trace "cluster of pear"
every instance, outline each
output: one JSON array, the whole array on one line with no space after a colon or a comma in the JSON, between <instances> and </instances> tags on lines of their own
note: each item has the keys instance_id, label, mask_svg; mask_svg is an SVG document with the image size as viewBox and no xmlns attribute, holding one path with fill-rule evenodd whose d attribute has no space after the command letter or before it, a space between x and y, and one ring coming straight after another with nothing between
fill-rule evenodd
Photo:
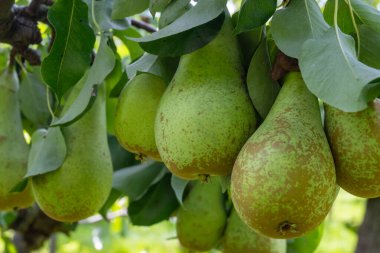
<instances>
[{"instance_id":1,"label":"cluster of pear","mask_svg":"<svg viewBox=\"0 0 380 253\"><path fill-rule=\"evenodd\" d=\"M122 92L117 109L115 132L121 144L127 149L141 156L163 161L170 171L177 176L185 179L206 181L210 177L231 175L231 196L237 214L250 228L263 235L274 238L293 238L301 236L317 227L324 219L330 210L340 187L357 196L368 198L380 197L380 100L374 100L365 111L354 113L346 113L325 104L325 129L323 125L319 100L307 89L300 72L290 72L284 78L282 88L267 117L257 129L257 120L255 111L244 86L244 74L237 40L233 33L230 20L226 19L221 31L209 44L189 54L183 55L173 79L167 87L164 81L151 74L141 74L132 79ZM221 213L213 222L221 224L226 215ZM183 245L195 245L202 242L201 237ZM189 210L197 204L186 204ZM190 226L203 226L195 221ZM205 185L193 187L195 192L197 187L212 187ZM216 201L212 210L221 204ZM207 232L207 226L202 229Z\"/></svg>"},{"instance_id":2,"label":"cluster of pear","mask_svg":"<svg viewBox=\"0 0 380 253\"><path fill-rule=\"evenodd\" d=\"M57 170L32 177L27 186L22 192L12 192L13 188L22 181L27 171L29 148L24 138L20 111L17 94L19 83L16 73L12 71L5 71L0 77L0 171L3 176L0 177L0 210L10 210L27 207L33 204L35 200L44 212L52 218L61 221L73 222L91 216L99 210L106 200L111 190L113 169L107 141L104 86L100 88L94 105L84 116L74 123L62 129L67 148L67 155L61 167ZM82 84L72 90L67 105L81 92Z\"/></svg>"}]
</instances>

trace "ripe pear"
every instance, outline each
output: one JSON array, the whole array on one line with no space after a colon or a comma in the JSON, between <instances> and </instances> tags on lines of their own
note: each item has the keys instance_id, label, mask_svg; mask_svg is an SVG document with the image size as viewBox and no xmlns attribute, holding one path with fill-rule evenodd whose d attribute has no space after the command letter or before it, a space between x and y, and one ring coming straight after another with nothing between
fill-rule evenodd
<instances>
[{"instance_id":1,"label":"ripe pear","mask_svg":"<svg viewBox=\"0 0 380 253\"><path fill-rule=\"evenodd\" d=\"M233 208L229 217L226 229L224 234L223 249L223 253L286 253L286 240L280 239L273 239L260 234L256 232L246 225L240 218L237 213Z\"/></svg>"},{"instance_id":2,"label":"ripe pear","mask_svg":"<svg viewBox=\"0 0 380 253\"><path fill-rule=\"evenodd\" d=\"M26 173L29 149L23 135L23 128L17 94L19 86L18 79L15 72L5 71L0 75L0 175L0 210L9 210L17 208L24 208L30 206L34 201L34 199L30 187L28 186L21 192L17 192L11 193L12 188L22 181Z\"/></svg>"},{"instance_id":3,"label":"ripe pear","mask_svg":"<svg viewBox=\"0 0 380 253\"><path fill-rule=\"evenodd\" d=\"M159 77L149 73L143 73L136 76L128 82L120 95L116 110L115 123L115 134L120 144L129 151L137 154L141 157L148 157L156 160L160 160L160 156L157 149L154 132L155 118L160 100L167 86L165 82Z\"/></svg>"},{"instance_id":4,"label":"ripe pear","mask_svg":"<svg viewBox=\"0 0 380 253\"><path fill-rule=\"evenodd\" d=\"M328 105L325 105L325 128L335 161L337 178L337 183L345 190L354 195L365 198L371 198L380 197L380 98L368 104L368 108L360 112L352 113L347 113Z\"/></svg>"},{"instance_id":5,"label":"ripe pear","mask_svg":"<svg viewBox=\"0 0 380 253\"><path fill-rule=\"evenodd\" d=\"M102 206L106 200L111 190L113 168L107 141L106 116L105 111L105 96L104 85L99 88L97 97L91 109L78 120L70 125L62 128L67 148L67 156L62 166L57 170L33 177L32 184L34 195L38 204L45 213L50 217L56 220L66 222L74 222L88 217L96 213ZM74 89L76 94L80 89Z\"/></svg>"},{"instance_id":6,"label":"ripe pear","mask_svg":"<svg viewBox=\"0 0 380 253\"><path fill-rule=\"evenodd\" d=\"M162 97L156 119L155 132L157 146L162 160L171 171L180 178L191 179L212 175L226 175L230 173L238 152L255 129L256 123L256 116L251 102L244 87L242 66L237 41L233 33L230 19L226 18L221 30L216 37L207 45L189 54L182 56L177 70L169 86Z\"/></svg>"},{"instance_id":7,"label":"ripe pear","mask_svg":"<svg viewBox=\"0 0 380 253\"><path fill-rule=\"evenodd\" d=\"M178 239L183 246L187 248L199 251L206 251L212 249L217 243L222 236L227 217L224 202L224 197L221 186L217 179L218 178L212 178L207 182L203 182L197 181L185 199L177 214L177 222L176 226Z\"/></svg>"},{"instance_id":8,"label":"ripe pear","mask_svg":"<svg viewBox=\"0 0 380 253\"><path fill-rule=\"evenodd\" d=\"M235 208L246 224L256 231L272 238L292 238L301 236L317 227L324 219L331 207L336 195L336 179L333 158L322 125L318 100L306 87L300 73L296 72L289 72L286 77L282 88L265 121L246 143L240 153L233 168L231 188L232 198Z\"/></svg>"}]
</instances>

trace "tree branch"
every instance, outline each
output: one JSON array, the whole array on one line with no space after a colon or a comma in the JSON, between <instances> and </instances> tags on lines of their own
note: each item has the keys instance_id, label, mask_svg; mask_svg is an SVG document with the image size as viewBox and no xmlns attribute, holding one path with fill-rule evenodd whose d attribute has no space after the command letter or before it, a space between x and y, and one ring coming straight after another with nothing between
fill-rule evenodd
<instances>
[{"instance_id":1,"label":"tree branch","mask_svg":"<svg viewBox=\"0 0 380 253\"><path fill-rule=\"evenodd\" d=\"M1 0L0 3L0 23L2 23L1 20L5 19L9 19L12 14L12 10L11 12L12 6L13 6L15 1L13 0Z\"/></svg>"},{"instance_id":2,"label":"tree branch","mask_svg":"<svg viewBox=\"0 0 380 253\"><path fill-rule=\"evenodd\" d=\"M150 25L149 24L142 21L136 20L137 19L132 19L131 21L131 25L144 30L151 33L156 32L157 30L156 28Z\"/></svg>"}]
</instances>

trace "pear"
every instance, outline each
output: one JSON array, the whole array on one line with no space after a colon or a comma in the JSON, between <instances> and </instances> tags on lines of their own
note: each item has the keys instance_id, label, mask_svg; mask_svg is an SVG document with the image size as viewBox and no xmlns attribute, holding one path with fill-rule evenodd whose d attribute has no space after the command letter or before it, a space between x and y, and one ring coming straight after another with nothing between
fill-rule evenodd
<instances>
[{"instance_id":1,"label":"pear","mask_svg":"<svg viewBox=\"0 0 380 253\"><path fill-rule=\"evenodd\" d=\"M337 178L337 183L345 190L354 195L365 198L371 198L380 197L380 98L368 104L368 108L360 112L352 113L347 113L328 105L325 105L325 128L335 161Z\"/></svg>"},{"instance_id":2,"label":"pear","mask_svg":"<svg viewBox=\"0 0 380 253\"><path fill-rule=\"evenodd\" d=\"M0 175L0 210L9 210L17 208L22 208L29 207L34 201L34 199L30 187L28 186L21 192L17 192L11 193L12 188L22 181L27 169L27 164L29 148L24 138L20 111L17 94L19 86L18 79L14 71L4 71L0 77Z\"/></svg>"},{"instance_id":3,"label":"pear","mask_svg":"<svg viewBox=\"0 0 380 253\"><path fill-rule=\"evenodd\" d=\"M157 160L160 160L160 156L158 152L155 140L154 127L156 114L158 109L158 105L163 94L167 86L165 82L159 77L149 73L143 73L136 76L128 82L120 95L116 110L115 123L115 133L118 140L121 145L130 152L138 154L140 158L147 157Z\"/></svg>"},{"instance_id":4,"label":"pear","mask_svg":"<svg viewBox=\"0 0 380 253\"><path fill-rule=\"evenodd\" d=\"M211 175L226 175L230 173L238 152L255 129L256 119L254 109L245 89L243 81L243 74L237 41L233 33L230 19L226 18L220 32L211 42L202 48L181 57L178 69L163 96L160 103L156 119L155 132L157 147L163 162L174 174L181 178L190 179L202 178Z\"/></svg>"},{"instance_id":5,"label":"pear","mask_svg":"<svg viewBox=\"0 0 380 253\"><path fill-rule=\"evenodd\" d=\"M237 213L233 208L229 217L226 229L224 234L223 247L223 253L286 253L286 240L280 239L273 239L257 233L245 224L240 218Z\"/></svg>"},{"instance_id":6,"label":"pear","mask_svg":"<svg viewBox=\"0 0 380 253\"><path fill-rule=\"evenodd\" d=\"M197 181L185 199L183 204L178 211L177 216L177 222L176 226L178 238L182 246L193 250L202 251L206 251L212 249L218 242L222 236L226 221L227 216L225 211L224 198L220 184L216 178L211 178L207 183L203 182Z\"/></svg>"},{"instance_id":7,"label":"pear","mask_svg":"<svg viewBox=\"0 0 380 253\"><path fill-rule=\"evenodd\" d=\"M53 219L65 222L74 222L88 217L96 213L102 206L106 200L111 190L112 184L112 176L113 170L111 156L108 148L105 109L105 95L104 84L99 88L97 97L91 109L78 120L70 125L62 128L67 148L67 155L65 161L59 169L48 173L32 177L32 186L34 195L38 204L45 213ZM81 90L74 87L73 92L77 93ZM71 93L69 99L74 96L75 94Z\"/></svg>"},{"instance_id":8,"label":"pear","mask_svg":"<svg viewBox=\"0 0 380 253\"><path fill-rule=\"evenodd\" d=\"M328 142L323 130L318 99L307 89L300 73L296 72L289 72L286 77L282 88L265 121L246 143L238 156L232 172L231 194L234 205L237 211L246 224L256 231L272 238L292 238L301 236L317 227L324 219L332 205L336 195L336 179L333 159Z\"/></svg>"}]
</instances>

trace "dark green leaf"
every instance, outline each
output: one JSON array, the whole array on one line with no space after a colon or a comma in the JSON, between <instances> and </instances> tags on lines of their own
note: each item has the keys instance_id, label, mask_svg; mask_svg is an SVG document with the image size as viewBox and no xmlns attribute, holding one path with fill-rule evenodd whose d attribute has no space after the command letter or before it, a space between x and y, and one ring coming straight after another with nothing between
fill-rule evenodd
<instances>
[{"instance_id":1,"label":"dark green leaf","mask_svg":"<svg viewBox=\"0 0 380 253\"><path fill-rule=\"evenodd\" d=\"M114 2L112 12L112 19L120 19L134 15L142 12L147 9L148 9L150 1L148 0L114 0Z\"/></svg>"},{"instance_id":2,"label":"dark green leaf","mask_svg":"<svg viewBox=\"0 0 380 253\"><path fill-rule=\"evenodd\" d=\"M12 188L10 192L12 193L15 192L20 192L24 191L28 184L28 178L24 178L23 180L18 183Z\"/></svg>"},{"instance_id":3,"label":"dark green leaf","mask_svg":"<svg viewBox=\"0 0 380 253\"><path fill-rule=\"evenodd\" d=\"M8 212L0 212L0 227L4 229L8 229L11 224L15 221L17 217L17 213L15 212L10 211Z\"/></svg>"},{"instance_id":4,"label":"dark green leaf","mask_svg":"<svg viewBox=\"0 0 380 253\"><path fill-rule=\"evenodd\" d=\"M113 69L115 64L115 57L112 49L107 45L108 37L103 35L97 55L93 64L85 77L83 86L80 93L70 106L70 108L64 112L63 116L59 118L54 119L52 126L61 125L65 125L70 123L74 121L80 117L83 113L89 109L94 99L94 91L97 86L102 84L105 79L108 75Z\"/></svg>"},{"instance_id":5,"label":"dark green leaf","mask_svg":"<svg viewBox=\"0 0 380 253\"><path fill-rule=\"evenodd\" d=\"M32 136L32 142L31 150L29 154L28 163L28 169L27 173L25 177L29 177L47 173L55 170L59 168L63 163L65 159L67 150L65 140L59 127L52 127L47 130L43 129L37 130Z\"/></svg>"},{"instance_id":6,"label":"dark green leaf","mask_svg":"<svg viewBox=\"0 0 380 253\"><path fill-rule=\"evenodd\" d=\"M122 41L124 45L128 48L129 54L131 58L131 61L134 61L143 55L144 51L143 50L138 43L129 39L131 37L132 37L136 38L141 37L140 33L135 29L131 27L123 31L114 31L114 35Z\"/></svg>"},{"instance_id":7,"label":"dark green leaf","mask_svg":"<svg viewBox=\"0 0 380 253\"><path fill-rule=\"evenodd\" d=\"M128 196L131 201L136 200L140 198L148 191L149 187L155 183L163 177L167 172L167 171L163 164L156 162L151 161L116 171L113 178L113 188Z\"/></svg>"},{"instance_id":8,"label":"dark green leaf","mask_svg":"<svg viewBox=\"0 0 380 253\"><path fill-rule=\"evenodd\" d=\"M159 27L160 29L170 24L176 20L177 18L181 16L187 11L191 8L191 5L189 4L190 0L174 0L165 8L161 14L159 21Z\"/></svg>"},{"instance_id":9,"label":"dark green leaf","mask_svg":"<svg viewBox=\"0 0 380 253\"><path fill-rule=\"evenodd\" d=\"M171 185L174 191L176 197L178 201L182 206L183 203L183 197L186 187L190 181L186 180L183 179L178 177L173 174L172 173L171 181Z\"/></svg>"},{"instance_id":10,"label":"dark green leaf","mask_svg":"<svg viewBox=\"0 0 380 253\"><path fill-rule=\"evenodd\" d=\"M43 83L39 68L35 68L33 73L26 73L23 77L20 89L19 90L20 107L22 112L28 120L34 124L37 128L42 127L48 126L51 115L48 108L47 101L47 97L46 93L49 92L49 97L51 105L53 103L51 93L45 88L47 88Z\"/></svg>"},{"instance_id":11,"label":"dark green leaf","mask_svg":"<svg viewBox=\"0 0 380 253\"><path fill-rule=\"evenodd\" d=\"M349 34L355 31L355 30L349 7L345 0L338 0L338 18L337 16L338 25L343 32L347 34ZM334 22L334 18L335 0L329 0L326 4L323 13L324 17L326 21L329 25L333 26Z\"/></svg>"},{"instance_id":12,"label":"dark green leaf","mask_svg":"<svg viewBox=\"0 0 380 253\"><path fill-rule=\"evenodd\" d=\"M322 223L322 224L312 231L304 236L299 238L291 239L287 240L287 248L286 252L289 253L307 253L314 252L317 248L322 238L324 229L324 223Z\"/></svg>"},{"instance_id":13,"label":"dark green leaf","mask_svg":"<svg viewBox=\"0 0 380 253\"><path fill-rule=\"evenodd\" d=\"M368 84L374 80L380 78L380 70L369 67L358 61L355 49L355 42L352 37L343 33L337 28L330 28L323 36L317 39L309 39L303 46L299 63L303 77L309 89L317 96L327 103L344 111L349 112L354 112L362 110L367 107L367 102L372 99L366 93Z\"/></svg>"},{"instance_id":14,"label":"dark green leaf","mask_svg":"<svg viewBox=\"0 0 380 253\"><path fill-rule=\"evenodd\" d=\"M129 23L127 19L123 18L117 19L112 19L111 14L112 16L112 10L114 2L114 0L85 0L83 1L87 2L88 6L92 6L92 4L94 4L94 8L93 12L89 7L89 17L92 17L90 20L93 29L96 30L100 28L102 32L103 31L106 31L110 29L123 30L128 28L129 27ZM97 24L94 24L93 18L94 19L95 19ZM91 16L94 12L94 17Z\"/></svg>"},{"instance_id":15,"label":"dark green leaf","mask_svg":"<svg viewBox=\"0 0 380 253\"><path fill-rule=\"evenodd\" d=\"M127 151L120 145L115 136L109 135L108 138L108 143L111 155L113 167L115 171L134 165L138 162L134 159L135 155Z\"/></svg>"},{"instance_id":16,"label":"dark green leaf","mask_svg":"<svg viewBox=\"0 0 380 253\"><path fill-rule=\"evenodd\" d=\"M239 14L237 25L234 32L240 33L241 32L248 31L261 26L265 24L273 14L275 12L277 5L277 0L243 0L241 8Z\"/></svg>"},{"instance_id":17,"label":"dark green leaf","mask_svg":"<svg viewBox=\"0 0 380 253\"><path fill-rule=\"evenodd\" d=\"M371 6L367 3L365 1L359 0L351 0L351 2L354 12L358 17L362 23L367 25L379 33L380 33L380 11Z\"/></svg>"},{"instance_id":18,"label":"dark green leaf","mask_svg":"<svg viewBox=\"0 0 380 253\"><path fill-rule=\"evenodd\" d=\"M357 28L359 29L360 41L360 51L359 60L369 66L375 68L380 69L380 33L377 32L370 28L369 26L365 25L361 25Z\"/></svg>"},{"instance_id":19,"label":"dark green leaf","mask_svg":"<svg viewBox=\"0 0 380 253\"><path fill-rule=\"evenodd\" d=\"M49 21L54 28L56 35L52 48L49 54L43 61L41 71L44 80L57 95L59 99L73 86L75 85L84 74L90 64L93 46L95 41L94 33L88 24L87 5L80 0L57 0L49 10L48 15Z\"/></svg>"},{"instance_id":20,"label":"dark green leaf","mask_svg":"<svg viewBox=\"0 0 380 253\"><path fill-rule=\"evenodd\" d=\"M177 56L189 53L203 46L212 40L219 31L225 18L224 8L225 10L226 0L210 0L206 1L200 1L196 6L192 8L172 23L157 32L142 38L132 39L140 43L140 45L146 52L158 55L167 56Z\"/></svg>"},{"instance_id":21,"label":"dark green leaf","mask_svg":"<svg viewBox=\"0 0 380 253\"><path fill-rule=\"evenodd\" d=\"M160 182L150 188L143 198L137 201L131 202L128 208L128 213L131 220L134 225L149 226L157 223L164 220L168 219L174 211L178 208L179 204L176 197L174 192L170 184L171 179L171 175L169 172Z\"/></svg>"},{"instance_id":22,"label":"dark green leaf","mask_svg":"<svg viewBox=\"0 0 380 253\"><path fill-rule=\"evenodd\" d=\"M265 119L275 100L278 94L280 87L276 80L275 82L271 76L272 68L269 56L266 37L261 42L253 57L252 58L249 69L248 68L247 81L248 91L254 106L260 115L262 119Z\"/></svg>"},{"instance_id":23,"label":"dark green leaf","mask_svg":"<svg viewBox=\"0 0 380 253\"><path fill-rule=\"evenodd\" d=\"M296 1L291 1L289 5L286 8L279 10L274 14L271 25L271 33L275 42L279 49L289 56L296 58L300 57L301 47L306 40L319 37L330 27L325 21L318 5L315 0L298 0Z\"/></svg>"},{"instance_id":24,"label":"dark green leaf","mask_svg":"<svg viewBox=\"0 0 380 253\"><path fill-rule=\"evenodd\" d=\"M170 4L172 0L150 0L150 4L149 7L150 11L154 17L156 12L162 12L168 4Z\"/></svg>"},{"instance_id":25,"label":"dark green leaf","mask_svg":"<svg viewBox=\"0 0 380 253\"><path fill-rule=\"evenodd\" d=\"M122 90L127 83L128 81L128 76L125 71L124 71L121 76L118 82L114 87L110 93L110 97L113 98L118 98Z\"/></svg>"},{"instance_id":26,"label":"dark green leaf","mask_svg":"<svg viewBox=\"0 0 380 253\"><path fill-rule=\"evenodd\" d=\"M103 206L99 211L99 214L104 218L102 219L108 220L107 215L107 213L114 203L119 199L122 194L118 191L114 189L112 189L110 194L107 200Z\"/></svg>"}]
</instances>

